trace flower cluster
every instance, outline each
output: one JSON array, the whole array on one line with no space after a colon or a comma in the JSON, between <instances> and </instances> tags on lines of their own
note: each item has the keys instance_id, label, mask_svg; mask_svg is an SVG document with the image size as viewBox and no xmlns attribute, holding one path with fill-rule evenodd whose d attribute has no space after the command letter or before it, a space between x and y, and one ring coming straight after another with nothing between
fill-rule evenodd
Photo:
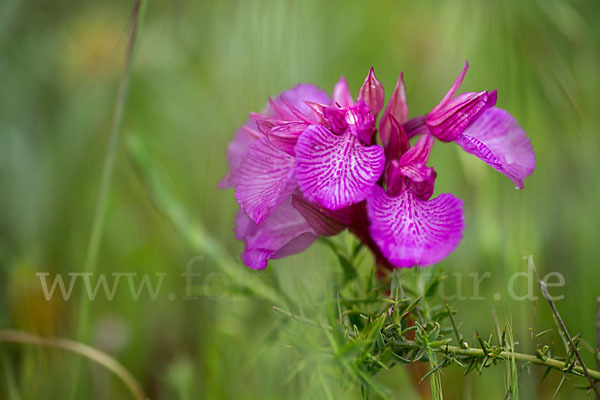
<instances>
[{"instance_id":1,"label":"flower cluster","mask_svg":"<svg viewBox=\"0 0 600 400\"><path fill-rule=\"evenodd\" d=\"M435 139L444 142L454 142L505 175L521 189L525 178L535 170L535 157L526 134L509 113L496 107L496 92L485 91L456 94L468 68L468 63L441 102L425 115L409 119L404 81L402 73L384 110L384 89L371 69L355 101L344 78L340 78L333 90L332 97L311 84L300 84L270 100L262 113L253 113L228 147L229 172L219 185L223 188L233 187L240 207L236 223L236 237L246 243L242 260L251 268L264 269L269 260L297 253L307 248L320 236L331 236L347 228L374 251L378 264L396 267L429 266L438 262L450 254L460 242L464 225L462 201L450 193L432 198L436 173L427 163ZM412 146L409 139L418 136ZM381 145L377 143L377 129ZM376 122L381 111L378 128Z\"/></svg>"}]
</instances>

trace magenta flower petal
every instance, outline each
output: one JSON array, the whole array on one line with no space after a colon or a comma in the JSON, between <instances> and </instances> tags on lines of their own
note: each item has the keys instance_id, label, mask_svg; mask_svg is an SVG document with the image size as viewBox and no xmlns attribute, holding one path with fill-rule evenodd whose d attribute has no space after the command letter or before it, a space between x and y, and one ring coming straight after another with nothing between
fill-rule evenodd
<instances>
[{"instance_id":1,"label":"magenta flower petal","mask_svg":"<svg viewBox=\"0 0 600 400\"><path fill-rule=\"evenodd\" d=\"M369 107L360 99L355 105L349 108L339 108L335 106L323 108L323 115L327 125L334 133L338 134L342 133L348 129L352 134L356 136L365 144L371 144L375 128L375 121L374 117L370 112Z\"/></svg>"},{"instance_id":2,"label":"magenta flower petal","mask_svg":"<svg viewBox=\"0 0 600 400\"><path fill-rule=\"evenodd\" d=\"M305 232L295 237L288 242L269 258L277 259L290 256L301 252L307 249L319 237L313 232Z\"/></svg>"},{"instance_id":3,"label":"magenta flower petal","mask_svg":"<svg viewBox=\"0 0 600 400\"><path fill-rule=\"evenodd\" d=\"M387 193L392 197L396 196L407 187L407 181L403 172L404 172L401 166L399 165L398 160L391 160L388 165L386 171Z\"/></svg>"},{"instance_id":4,"label":"magenta flower petal","mask_svg":"<svg viewBox=\"0 0 600 400\"><path fill-rule=\"evenodd\" d=\"M403 78L403 73L401 73L397 81L396 86L388 103L385 109L379 124L380 136L385 149L388 146L393 128L392 122L388 116L393 116L400 125L405 123L408 119L408 108L405 85Z\"/></svg>"},{"instance_id":5,"label":"magenta flower petal","mask_svg":"<svg viewBox=\"0 0 600 400\"><path fill-rule=\"evenodd\" d=\"M375 132L375 118L368 106L364 101L358 100L353 107L348 109L345 115L345 119L350 132L359 138L363 144L369 145L373 144L373 135Z\"/></svg>"},{"instance_id":6,"label":"magenta flower petal","mask_svg":"<svg viewBox=\"0 0 600 400\"><path fill-rule=\"evenodd\" d=\"M242 255L242 259L247 266L254 269L264 269L269 259L275 259L298 253L309 247L318 237L300 214L293 207L291 203L291 197L289 197L278 207L260 224L255 223L241 210L237 213L236 222L236 239L245 241L245 249Z\"/></svg>"},{"instance_id":7,"label":"magenta flower petal","mask_svg":"<svg viewBox=\"0 0 600 400\"><path fill-rule=\"evenodd\" d=\"M399 163L402 166L406 166L412 164L426 164L429 158L430 152L433 146L434 138L430 135L426 134L426 135L421 136L415 145L406 151L400 158Z\"/></svg>"},{"instance_id":8,"label":"magenta flower petal","mask_svg":"<svg viewBox=\"0 0 600 400\"><path fill-rule=\"evenodd\" d=\"M350 90L346 80L342 75L334 87L333 92L332 100L334 105L338 104L337 105L341 107L351 107L354 103Z\"/></svg>"},{"instance_id":9,"label":"magenta flower petal","mask_svg":"<svg viewBox=\"0 0 600 400\"><path fill-rule=\"evenodd\" d=\"M275 208L287 197L289 197L296 187L293 177L294 158L285 152L274 147L267 138L263 137L254 142L248 149L240 166L240 171L235 180L236 191L235 196L245 213L256 223L260 224L269 214Z\"/></svg>"},{"instance_id":10,"label":"magenta flower petal","mask_svg":"<svg viewBox=\"0 0 600 400\"><path fill-rule=\"evenodd\" d=\"M434 183L437 175L433 168L425 165L410 165L400 168L400 173L410 179L410 188L416 196L422 200L429 200L433 194L434 190Z\"/></svg>"},{"instance_id":11,"label":"magenta flower petal","mask_svg":"<svg viewBox=\"0 0 600 400\"><path fill-rule=\"evenodd\" d=\"M531 174L535 168L535 156L531 144L524 131L507 111L497 108L492 108L484 112L473 124L472 123L456 141L466 152L473 154L483 160L491 166L511 179L519 188L523 188L525 177Z\"/></svg>"},{"instance_id":12,"label":"magenta flower petal","mask_svg":"<svg viewBox=\"0 0 600 400\"><path fill-rule=\"evenodd\" d=\"M465 66L452 86L442 100L431 112L427 114L425 121L430 133L440 140L446 142L452 141L462 134L469 124L476 120L485 110L494 106L496 102L496 91L489 93L487 91L472 93L474 92L464 93L454 97L465 76L469 66L465 61Z\"/></svg>"},{"instance_id":13,"label":"magenta flower petal","mask_svg":"<svg viewBox=\"0 0 600 400\"><path fill-rule=\"evenodd\" d=\"M249 129L253 131L256 130L256 135L262 135L257 129L256 123L250 119L245 126L237 131L233 140L229 144L227 148L227 158L229 169L225 177L217 184L220 189L225 189L233 187L235 182L236 177L240 172L240 167L242 162L243 156L252 143L256 140L256 137L247 131Z\"/></svg>"},{"instance_id":14,"label":"magenta flower petal","mask_svg":"<svg viewBox=\"0 0 600 400\"><path fill-rule=\"evenodd\" d=\"M293 112L296 110L306 117L312 116L311 108L305 103L307 101L322 104L330 104L331 101L327 93L323 91L314 85L310 84L299 84L294 87L282 93L277 98L269 100L268 114L272 114L280 119L291 120L297 120L298 116Z\"/></svg>"},{"instance_id":15,"label":"magenta flower petal","mask_svg":"<svg viewBox=\"0 0 600 400\"><path fill-rule=\"evenodd\" d=\"M394 159L388 170L389 181L387 192L393 197L400 193L403 188L407 186L411 187L417 196L423 200L428 200L433 193L436 174L433 168L429 167L424 164L411 164L404 166L400 166ZM408 178L408 181L398 178L402 177Z\"/></svg>"},{"instance_id":16,"label":"magenta flower petal","mask_svg":"<svg viewBox=\"0 0 600 400\"><path fill-rule=\"evenodd\" d=\"M267 137L272 144L277 148L284 151L288 154L293 156L295 146L300 135L309 125L307 122L295 121L293 122L286 122L272 127L267 134Z\"/></svg>"},{"instance_id":17,"label":"magenta flower petal","mask_svg":"<svg viewBox=\"0 0 600 400\"><path fill-rule=\"evenodd\" d=\"M370 71L358 93L357 100L363 100L369 108L372 115L376 117L383 107L385 100L385 96L383 87L376 77L374 71L373 67L371 67Z\"/></svg>"},{"instance_id":18,"label":"magenta flower petal","mask_svg":"<svg viewBox=\"0 0 600 400\"><path fill-rule=\"evenodd\" d=\"M415 145L402 154L399 160L392 160L389 165L388 170L388 185L387 192L392 197L396 196L408 185L419 198L423 200L427 200L431 197L433 193L436 174L433 168L426 166L434 140L431 135L427 134L421 137ZM408 181L402 178L408 178Z\"/></svg>"},{"instance_id":19,"label":"magenta flower petal","mask_svg":"<svg viewBox=\"0 0 600 400\"><path fill-rule=\"evenodd\" d=\"M326 124L326 121L324 117L324 108L328 106L327 105L323 105L321 104L308 101L305 101L305 103L312 111L312 116L315 123L324 124Z\"/></svg>"},{"instance_id":20,"label":"magenta flower petal","mask_svg":"<svg viewBox=\"0 0 600 400\"><path fill-rule=\"evenodd\" d=\"M292 203L295 209L299 211L304 218L317 234L325 236L332 236L339 233L352 224L352 210L348 207L337 210L332 210L326 209L317 204L309 202L300 195L292 195Z\"/></svg>"},{"instance_id":21,"label":"magenta flower petal","mask_svg":"<svg viewBox=\"0 0 600 400\"><path fill-rule=\"evenodd\" d=\"M428 167L424 164L411 164L403 166L399 165L398 161L392 160L388 168L388 184L387 191L390 196L395 197L408 186L414 192L417 197L423 200L429 200L433 194L436 174L432 167Z\"/></svg>"},{"instance_id":22,"label":"magenta flower petal","mask_svg":"<svg viewBox=\"0 0 600 400\"><path fill-rule=\"evenodd\" d=\"M385 160L382 148L376 145L370 146L363 146L354 134L348 131L338 135L319 125L313 125L308 127L300 137L295 149L296 155L296 179L304 195L309 201L318 203L329 209L339 209L365 199L368 195L383 171Z\"/></svg>"},{"instance_id":23,"label":"magenta flower petal","mask_svg":"<svg viewBox=\"0 0 600 400\"><path fill-rule=\"evenodd\" d=\"M453 98L465 77L467 71L469 67L468 61L465 61L465 65L450 89L446 94L442 100L432 111L433 112L437 111L440 108L444 107L448 101L449 101Z\"/></svg>"},{"instance_id":24,"label":"magenta flower petal","mask_svg":"<svg viewBox=\"0 0 600 400\"><path fill-rule=\"evenodd\" d=\"M329 127L333 132L337 134L342 133L347 129L348 125L346 119L347 109L339 108L336 105L331 107L323 107L323 115L326 122Z\"/></svg>"},{"instance_id":25,"label":"magenta flower petal","mask_svg":"<svg viewBox=\"0 0 600 400\"><path fill-rule=\"evenodd\" d=\"M367 212L371 223L370 232L375 242L383 254L391 264L397 267L427 266L437 263L449 255L456 247L461 239L464 226L462 201L451 194L443 194L429 201L420 200L411 190L404 190L396 197L390 197L382 188L377 186L367 200Z\"/></svg>"},{"instance_id":26,"label":"magenta flower petal","mask_svg":"<svg viewBox=\"0 0 600 400\"><path fill-rule=\"evenodd\" d=\"M222 189L233 187L237 176L240 171L240 166L245 153L250 145L257 139L265 135L274 126L289 122L302 123L296 114L300 114L301 120L308 119L314 114L305 101L326 104L330 104L328 94L311 84L300 84L282 93L274 99L270 99L263 114L252 113L251 117L237 133L227 149L227 157L229 168L227 175L219 182L218 187ZM273 143L281 143L281 148L290 152L290 142L292 142L291 149L295 144L295 140L291 137L290 130L294 129L297 131L298 125L286 125L275 132ZM303 128L307 126L304 120Z\"/></svg>"},{"instance_id":27,"label":"magenta flower petal","mask_svg":"<svg viewBox=\"0 0 600 400\"><path fill-rule=\"evenodd\" d=\"M387 118L390 124L390 130L387 144L384 143L384 147L386 158L386 160L398 159L403 154L410 148L410 145L408 137L403 127L396 119L393 115L388 115Z\"/></svg>"},{"instance_id":28,"label":"magenta flower petal","mask_svg":"<svg viewBox=\"0 0 600 400\"><path fill-rule=\"evenodd\" d=\"M430 131L426 123L426 115L421 115L423 116L418 116L411 119L404 123L403 127L409 139L410 138L423 134L429 134Z\"/></svg>"},{"instance_id":29,"label":"magenta flower petal","mask_svg":"<svg viewBox=\"0 0 600 400\"><path fill-rule=\"evenodd\" d=\"M452 141L459 137L469 125L474 121L486 110L494 106L496 102L496 92L490 92L485 91L474 93L464 93L446 102L443 107L438 107L428 114L426 118L426 123L429 130L437 139L446 142Z\"/></svg>"}]
</instances>

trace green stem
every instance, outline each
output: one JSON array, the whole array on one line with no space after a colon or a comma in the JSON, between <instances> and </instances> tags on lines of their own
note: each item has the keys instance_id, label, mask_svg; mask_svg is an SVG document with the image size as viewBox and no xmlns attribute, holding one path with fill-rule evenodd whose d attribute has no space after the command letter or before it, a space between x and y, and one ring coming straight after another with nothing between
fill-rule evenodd
<instances>
[{"instance_id":1,"label":"green stem","mask_svg":"<svg viewBox=\"0 0 600 400\"><path fill-rule=\"evenodd\" d=\"M128 95L129 84L136 41L136 36L138 32L139 20L141 20L144 0L136 0L132 14L127 46L125 63L120 80L117 97L113 113L108 146L104 160L100 184L99 195L90 237L87 248L83 272L94 272L96 268L98 253L105 220L108 200L121 131L125 106ZM89 309L89 303L84 293L82 299L79 322L79 333L84 329Z\"/></svg>"},{"instance_id":2,"label":"green stem","mask_svg":"<svg viewBox=\"0 0 600 400\"><path fill-rule=\"evenodd\" d=\"M98 254L105 222L109 196L122 129L123 117L128 95L130 79L137 39L146 4L146 0L135 0L130 21L124 65L119 83L117 96L113 112L108 145L103 164L98 199L89 241L87 247L83 272L92 274L96 270ZM82 341L86 341L88 334L87 330L90 310L90 301L82 291L77 328L77 338ZM75 377L71 393L71 398L76 395L79 368L76 368Z\"/></svg>"},{"instance_id":3,"label":"green stem","mask_svg":"<svg viewBox=\"0 0 600 400\"><path fill-rule=\"evenodd\" d=\"M505 360L515 359L517 361L526 362L551 368L564 372L565 362L547 357L544 359L532 355L507 351L503 351L496 357ZM482 349L476 348L463 349L457 346L446 345L443 341L430 343L430 347L434 352L450 354L454 356L459 356L473 358L484 358L489 357ZM410 348L409 349L419 350L423 347L413 341L407 341L396 342L396 347L402 349ZM600 381L600 371L586 369L590 376L595 380ZM579 374L584 375L584 370L580 366L576 366L571 369Z\"/></svg>"}]
</instances>

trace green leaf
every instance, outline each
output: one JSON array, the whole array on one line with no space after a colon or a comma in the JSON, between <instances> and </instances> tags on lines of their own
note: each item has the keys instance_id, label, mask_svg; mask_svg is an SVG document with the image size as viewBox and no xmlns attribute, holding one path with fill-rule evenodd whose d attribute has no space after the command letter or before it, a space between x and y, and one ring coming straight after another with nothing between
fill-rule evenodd
<instances>
[{"instance_id":1,"label":"green leaf","mask_svg":"<svg viewBox=\"0 0 600 400\"><path fill-rule=\"evenodd\" d=\"M539 338L544 335L548 333L553 331L553 329L548 329L546 330L545 330L536 334L536 338Z\"/></svg>"},{"instance_id":2,"label":"green leaf","mask_svg":"<svg viewBox=\"0 0 600 400\"><path fill-rule=\"evenodd\" d=\"M408 359L404 358L392 351L391 354L391 359L398 364L403 365L407 365L411 363L412 362Z\"/></svg>"},{"instance_id":3,"label":"green leaf","mask_svg":"<svg viewBox=\"0 0 600 400\"><path fill-rule=\"evenodd\" d=\"M387 392L387 388L383 386L377 382L370 376L363 371L359 366L353 365L352 367L352 371L357 378L361 381L362 385L366 387L369 390L375 392L379 396L385 399L389 397Z\"/></svg>"},{"instance_id":4,"label":"green leaf","mask_svg":"<svg viewBox=\"0 0 600 400\"><path fill-rule=\"evenodd\" d=\"M354 247L352 251L352 259L355 259L356 257L360 251L364 246L363 242L359 241L357 241L354 245Z\"/></svg>"},{"instance_id":5,"label":"green leaf","mask_svg":"<svg viewBox=\"0 0 600 400\"><path fill-rule=\"evenodd\" d=\"M401 319L410 313L422 299L422 296L420 296L417 298L407 306L407 307L402 313L400 316L400 320Z\"/></svg>"},{"instance_id":6,"label":"green leaf","mask_svg":"<svg viewBox=\"0 0 600 400\"><path fill-rule=\"evenodd\" d=\"M470 372L475 369L475 368L477 364L477 359L473 358L472 358L469 363L466 369L465 370L464 374L465 376Z\"/></svg>"},{"instance_id":7,"label":"green leaf","mask_svg":"<svg viewBox=\"0 0 600 400\"><path fill-rule=\"evenodd\" d=\"M545 371L541 379L540 378L540 383L542 383L549 374L552 369L551 367L547 367Z\"/></svg>"},{"instance_id":8,"label":"green leaf","mask_svg":"<svg viewBox=\"0 0 600 400\"><path fill-rule=\"evenodd\" d=\"M358 276L358 274L354 266L351 261L347 259L348 258L343 255L338 253L337 255L338 261L343 270L344 278L343 282L346 283L354 279Z\"/></svg>"},{"instance_id":9,"label":"green leaf","mask_svg":"<svg viewBox=\"0 0 600 400\"><path fill-rule=\"evenodd\" d=\"M563 374L563 375L559 384L552 397L552 399L555 399L559 392L563 386L567 378L567 374Z\"/></svg>"},{"instance_id":10,"label":"green leaf","mask_svg":"<svg viewBox=\"0 0 600 400\"><path fill-rule=\"evenodd\" d=\"M442 362L440 363L428 371L420 380L421 383L431 375L443 367L444 363Z\"/></svg>"},{"instance_id":11,"label":"green leaf","mask_svg":"<svg viewBox=\"0 0 600 400\"><path fill-rule=\"evenodd\" d=\"M437 340L440 333L440 325L436 322L434 325L434 327L429 334L428 337L429 342L432 342Z\"/></svg>"},{"instance_id":12,"label":"green leaf","mask_svg":"<svg viewBox=\"0 0 600 400\"><path fill-rule=\"evenodd\" d=\"M365 347L370 346L378 336L385 322L386 316L385 312L382 315L369 324L367 333L363 343L364 343Z\"/></svg>"}]
</instances>

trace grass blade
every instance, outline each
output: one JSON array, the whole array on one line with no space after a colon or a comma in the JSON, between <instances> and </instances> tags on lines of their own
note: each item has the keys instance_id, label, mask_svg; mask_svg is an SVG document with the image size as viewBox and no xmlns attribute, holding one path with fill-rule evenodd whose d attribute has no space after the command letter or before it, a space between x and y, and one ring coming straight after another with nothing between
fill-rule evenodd
<instances>
[{"instance_id":1,"label":"grass blade","mask_svg":"<svg viewBox=\"0 0 600 400\"><path fill-rule=\"evenodd\" d=\"M141 386L126 368L116 360L105 353L98 350L90 346L68 339L43 337L24 332L12 330L0 330L0 343L19 343L64 349L83 356L106 368L113 373L124 383L135 399L139 400L143 400L147 399Z\"/></svg>"}]
</instances>

